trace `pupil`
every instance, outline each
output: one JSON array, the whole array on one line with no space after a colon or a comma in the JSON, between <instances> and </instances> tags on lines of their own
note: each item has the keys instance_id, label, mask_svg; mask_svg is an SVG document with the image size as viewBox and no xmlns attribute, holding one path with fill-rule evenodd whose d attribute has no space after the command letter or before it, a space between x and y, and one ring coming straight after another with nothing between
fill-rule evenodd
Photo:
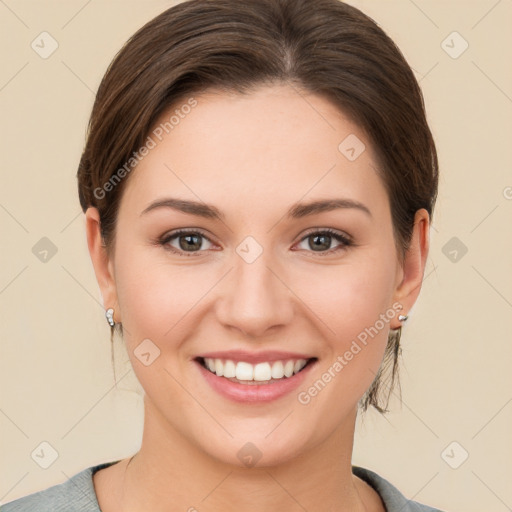
<instances>
[{"instance_id":1,"label":"pupil","mask_svg":"<svg viewBox=\"0 0 512 512\"><path fill-rule=\"evenodd\" d=\"M199 249L201 245L199 238L201 238L197 235L184 235L180 237L180 247L185 250L190 248L194 248ZM182 243L182 242L185 238L187 241ZM189 242L192 238L193 242Z\"/></svg>"},{"instance_id":2,"label":"pupil","mask_svg":"<svg viewBox=\"0 0 512 512\"><path fill-rule=\"evenodd\" d=\"M324 248L328 249L330 244L329 243L330 235L323 234L321 235L316 235L313 237L315 246L314 244L313 248L321 248L323 244L324 247L323 248ZM317 244L318 240L320 240L320 239L324 240L324 243Z\"/></svg>"}]
</instances>

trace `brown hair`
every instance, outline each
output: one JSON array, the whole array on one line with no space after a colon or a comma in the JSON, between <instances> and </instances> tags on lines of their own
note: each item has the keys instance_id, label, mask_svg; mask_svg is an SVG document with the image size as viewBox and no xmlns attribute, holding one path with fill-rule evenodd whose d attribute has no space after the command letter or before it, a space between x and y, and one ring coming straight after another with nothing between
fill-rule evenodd
<instances>
[{"instance_id":1,"label":"brown hair","mask_svg":"<svg viewBox=\"0 0 512 512\"><path fill-rule=\"evenodd\" d=\"M416 211L424 207L432 218L438 184L438 162L434 141L427 123L422 93L411 69L397 46L372 19L354 7L336 0L188 0L172 7L151 20L130 38L111 63L99 87L89 123L87 139L77 174L79 198L83 210L93 206L99 210L103 241L109 251L114 246L117 211L128 171L127 164L136 165L135 154L142 148L156 121L166 111L192 95L214 89L244 94L261 85L289 84L301 90L327 97L368 135L378 159L377 168L389 197L396 246L402 262L409 245ZM401 328L390 333L382 365L374 381L360 403L364 411L370 405L385 413L397 374ZM387 366L392 366L390 384L384 406L380 404L382 373Z\"/></svg>"}]
</instances>

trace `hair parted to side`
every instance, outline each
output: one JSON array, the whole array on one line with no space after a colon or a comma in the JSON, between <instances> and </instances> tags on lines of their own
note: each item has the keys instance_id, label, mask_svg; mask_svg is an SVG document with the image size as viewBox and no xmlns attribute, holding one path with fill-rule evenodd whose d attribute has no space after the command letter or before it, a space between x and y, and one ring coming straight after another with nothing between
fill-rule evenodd
<instances>
[{"instance_id":1,"label":"hair parted to side","mask_svg":"<svg viewBox=\"0 0 512 512\"><path fill-rule=\"evenodd\" d=\"M426 119L423 95L411 69L397 46L373 20L356 8L336 0L189 0L172 7L151 20L131 37L113 60L99 86L89 123L87 139L77 173L79 198L83 212L90 206L99 209L103 242L109 252L114 249L116 219L121 196L129 174L107 189L106 185L144 144L159 117L180 102L185 104L193 95L212 90L247 94L261 85L291 84L299 93L312 93L326 97L365 132L378 158L376 169L388 193L398 257L402 262L411 239L416 211L424 207L432 218L438 188L438 160L434 141ZM390 333L382 365L374 381L359 404L364 411L371 405L381 412L386 412L396 378L400 351L401 328ZM382 389L383 373L391 366L390 386L386 391Z\"/></svg>"}]
</instances>

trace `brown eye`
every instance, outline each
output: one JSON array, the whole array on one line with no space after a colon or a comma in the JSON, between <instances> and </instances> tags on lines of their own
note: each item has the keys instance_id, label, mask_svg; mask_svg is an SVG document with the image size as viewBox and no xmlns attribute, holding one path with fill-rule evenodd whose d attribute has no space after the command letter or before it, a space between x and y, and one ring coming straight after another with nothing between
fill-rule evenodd
<instances>
[{"instance_id":1,"label":"brown eye","mask_svg":"<svg viewBox=\"0 0 512 512\"><path fill-rule=\"evenodd\" d=\"M353 244L347 236L329 229L319 231L312 232L302 239L301 242L307 241L308 247L304 248L307 250L318 253L332 253L343 249ZM330 248L334 238L340 244L333 249Z\"/></svg>"},{"instance_id":2,"label":"brown eye","mask_svg":"<svg viewBox=\"0 0 512 512\"><path fill-rule=\"evenodd\" d=\"M196 231L180 230L168 234L163 237L160 242L162 246L180 255L192 256L195 253L200 253L207 249L200 249L204 246L204 241L211 244L211 241L206 236L201 233ZM177 246L170 242L177 242Z\"/></svg>"}]
</instances>

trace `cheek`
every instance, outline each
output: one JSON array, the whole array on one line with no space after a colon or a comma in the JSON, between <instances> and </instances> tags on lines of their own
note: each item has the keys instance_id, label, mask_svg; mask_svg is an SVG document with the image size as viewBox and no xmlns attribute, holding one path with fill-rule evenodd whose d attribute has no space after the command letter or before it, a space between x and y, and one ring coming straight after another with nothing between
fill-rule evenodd
<instances>
[{"instance_id":1,"label":"cheek","mask_svg":"<svg viewBox=\"0 0 512 512\"><path fill-rule=\"evenodd\" d=\"M211 278L199 277L196 266L196 272L179 265L172 265L160 257L155 257L153 250L146 247L133 250L125 256L119 250L116 260L116 284L119 307L122 312L123 340L137 378L147 395L179 408L187 406L186 397L173 377L183 371L182 364L188 364L186 358L178 359L178 353L181 345L193 330L194 311L193 306L211 285Z\"/></svg>"},{"instance_id":2,"label":"cheek","mask_svg":"<svg viewBox=\"0 0 512 512\"><path fill-rule=\"evenodd\" d=\"M306 304L317 314L321 321L317 323L321 328L327 342L323 348L324 359L320 371L325 378L320 378L325 382L336 382L324 396L327 401L329 396L340 403L349 400L355 403L362 396L376 376L387 344L391 322L398 312L392 307L393 286L395 275L395 268L392 254L388 257L381 254L378 258L369 256L358 258L357 263L340 266L334 271L334 267L315 274L314 286L309 282L309 294L306 293L306 279L302 284Z\"/></svg>"},{"instance_id":3,"label":"cheek","mask_svg":"<svg viewBox=\"0 0 512 512\"><path fill-rule=\"evenodd\" d=\"M116 258L116 285L118 300L123 316L123 324L129 329L140 334L160 337L172 327L187 311L197 298L200 291L207 283L201 280L200 272L194 272L194 268L170 263L160 252L159 248L140 247L131 251L123 253L119 251L120 256Z\"/></svg>"},{"instance_id":4,"label":"cheek","mask_svg":"<svg viewBox=\"0 0 512 512\"><path fill-rule=\"evenodd\" d=\"M342 342L355 337L366 328L374 325L382 313L386 312L391 306L394 287L395 272L392 259L381 257L377 259L370 256L360 256L342 265L315 269L313 279L310 273L297 273L294 289L307 305L325 325L326 331L330 333L329 338L338 339Z\"/></svg>"}]
</instances>

